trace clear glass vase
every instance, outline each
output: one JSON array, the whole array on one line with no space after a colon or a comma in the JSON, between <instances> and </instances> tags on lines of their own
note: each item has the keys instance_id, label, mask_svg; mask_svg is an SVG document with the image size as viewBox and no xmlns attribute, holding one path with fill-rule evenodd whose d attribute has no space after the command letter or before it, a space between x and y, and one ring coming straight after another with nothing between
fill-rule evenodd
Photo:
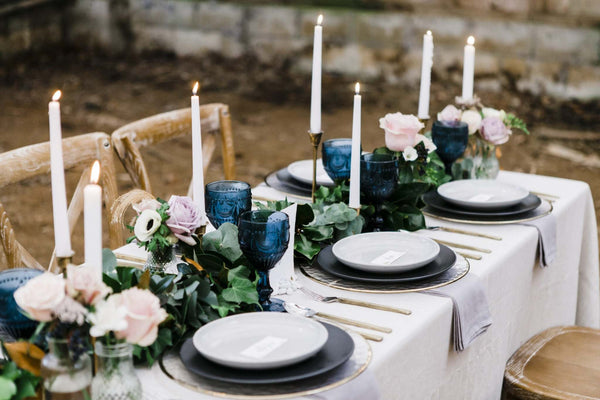
<instances>
[{"instance_id":1,"label":"clear glass vase","mask_svg":"<svg viewBox=\"0 0 600 400\"><path fill-rule=\"evenodd\" d=\"M476 135L471 135L466 149L462 156L454 163L451 170L453 179L457 180L462 179L495 179L499 172L500 168L498 159L496 153L496 146L485 141Z\"/></svg>"},{"instance_id":2,"label":"clear glass vase","mask_svg":"<svg viewBox=\"0 0 600 400\"><path fill-rule=\"evenodd\" d=\"M164 273L177 274L178 272L177 265L179 261L176 254L175 247L171 246L166 249L149 253L147 260L143 268L149 270L153 273Z\"/></svg>"},{"instance_id":3,"label":"clear glass vase","mask_svg":"<svg viewBox=\"0 0 600 400\"><path fill-rule=\"evenodd\" d=\"M95 350L98 362L98 369L92 382L91 393L92 400L137 400L142 398L142 390L140 381L135 372L133 362L133 347L128 343L122 342L110 345L105 344L98 340L95 345Z\"/></svg>"},{"instance_id":4,"label":"clear glass vase","mask_svg":"<svg viewBox=\"0 0 600 400\"><path fill-rule=\"evenodd\" d=\"M90 356L86 353L84 353L75 358L69 348L69 343L67 339L48 338L47 340L49 352L42 360L41 365L41 375L44 380L44 392L46 400L81 400L89 398L90 389L90 385L92 378L92 365Z\"/></svg>"}]
</instances>

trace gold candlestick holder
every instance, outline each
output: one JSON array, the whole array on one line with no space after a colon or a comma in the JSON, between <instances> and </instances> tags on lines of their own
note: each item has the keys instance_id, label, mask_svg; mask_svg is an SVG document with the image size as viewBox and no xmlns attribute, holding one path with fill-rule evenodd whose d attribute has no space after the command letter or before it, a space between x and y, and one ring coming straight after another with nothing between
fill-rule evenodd
<instances>
[{"instance_id":1,"label":"gold candlestick holder","mask_svg":"<svg viewBox=\"0 0 600 400\"><path fill-rule=\"evenodd\" d=\"M422 129L423 134L431 130L431 128L430 123L431 119L429 116L425 118L419 118L419 120L424 126L423 131Z\"/></svg>"},{"instance_id":2,"label":"gold candlestick holder","mask_svg":"<svg viewBox=\"0 0 600 400\"><path fill-rule=\"evenodd\" d=\"M315 133L308 131L309 138L311 143L313 147L313 164L312 187L312 193L311 198L313 203L315 202L316 182L316 168L317 170L316 163L317 159L318 149L323 133L321 132Z\"/></svg>"},{"instance_id":3,"label":"gold candlestick holder","mask_svg":"<svg viewBox=\"0 0 600 400\"><path fill-rule=\"evenodd\" d=\"M66 272L67 268L68 265L72 264L72 256L66 257L61 257L57 256L56 259L56 266L57 264L59 270L58 272L59 274L63 274Z\"/></svg>"}]
</instances>

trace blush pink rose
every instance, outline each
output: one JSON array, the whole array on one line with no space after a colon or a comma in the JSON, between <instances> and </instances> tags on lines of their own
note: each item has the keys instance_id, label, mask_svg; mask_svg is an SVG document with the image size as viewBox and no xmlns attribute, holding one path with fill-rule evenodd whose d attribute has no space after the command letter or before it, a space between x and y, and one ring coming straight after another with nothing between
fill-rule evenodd
<instances>
[{"instance_id":1,"label":"blush pink rose","mask_svg":"<svg viewBox=\"0 0 600 400\"><path fill-rule=\"evenodd\" d=\"M510 131L505 125L501 119L497 117L487 117L482 120L481 125L480 131L483 138L487 141L494 145L499 145L507 142L509 138Z\"/></svg>"},{"instance_id":2,"label":"blush pink rose","mask_svg":"<svg viewBox=\"0 0 600 400\"><path fill-rule=\"evenodd\" d=\"M135 287L112 296L119 296L119 301L127 310L126 318L127 322L127 328L123 330L115 332L117 339L124 339L130 343L145 347L153 344L157 337L159 324L166 319L168 314L162 309L158 298L148 290L143 290Z\"/></svg>"},{"instance_id":3,"label":"blush pink rose","mask_svg":"<svg viewBox=\"0 0 600 400\"><path fill-rule=\"evenodd\" d=\"M42 322L50 322L54 317L54 310L64 299L66 295L65 288L65 282L62 276L48 272L37 276L30 280L23 286L17 289L14 294L14 298L18 306L26 312L28 317L34 320Z\"/></svg>"},{"instance_id":4,"label":"blush pink rose","mask_svg":"<svg viewBox=\"0 0 600 400\"><path fill-rule=\"evenodd\" d=\"M408 146L414 146L416 134L425 126L413 115L404 115L399 112L393 114L389 113L379 120L380 124L380 128L384 129L385 133L385 139L386 147L394 151L402 151Z\"/></svg>"},{"instance_id":5,"label":"blush pink rose","mask_svg":"<svg viewBox=\"0 0 600 400\"><path fill-rule=\"evenodd\" d=\"M461 111L458 109L453 105L448 105L439 113L438 114L438 120L443 121L452 122L461 120Z\"/></svg>"},{"instance_id":6,"label":"blush pink rose","mask_svg":"<svg viewBox=\"0 0 600 400\"><path fill-rule=\"evenodd\" d=\"M103 299L113 291L106 285L103 282L94 269L86 266L80 266L70 265L67 267L66 288L68 295L75 299L79 298L85 304L90 305L94 305L99 301Z\"/></svg>"}]
</instances>

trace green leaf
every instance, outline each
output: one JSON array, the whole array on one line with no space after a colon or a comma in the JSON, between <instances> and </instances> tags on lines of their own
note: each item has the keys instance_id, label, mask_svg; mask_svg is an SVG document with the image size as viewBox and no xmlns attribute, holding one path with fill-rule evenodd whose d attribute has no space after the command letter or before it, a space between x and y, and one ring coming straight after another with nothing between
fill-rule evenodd
<instances>
[{"instance_id":1,"label":"green leaf","mask_svg":"<svg viewBox=\"0 0 600 400\"><path fill-rule=\"evenodd\" d=\"M102 251L102 255L103 273L110 274L114 273L115 269L117 265L117 259L115 255L110 249L106 248L105 247Z\"/></svg>"},{"instance_id":2,"label":"green leaf","mask_svg":"<svg viewBox=\"0 0 600 400\"><path fill-rule=\"evenodd\" d=\"M157 275L153 276L150 282L150 290L155 294L159 294L163 293L168 290L176 276L177 275L169 274L161 278ZM154 278L160 278L158 280Z\"/></svg>"},{"instance_id":3,"label":"green leaf","mask_svg":"<svg viewBox=\"0 0 600 400\"><path fill-rule=\"evenodd\" d=\"M202 268L212 274L217 274L223 269L224 265L223 260L219 257L215 255L211 254L202 254L197 257L198 258L197 262Z\"/></svg>"},{"instance_id":4,"label":"green leaf","mask_svg":"<svg viewBox=\"0 0 600 400\"><path fill-rule=\"evenodd\" d=\"M300 234L295 236L294 250L310 260L316 255L320 252L321 248L320 244L310 241L304 234Z\"/></svg>"},{"instance_id":5,"label":"green leaf","mask_svg":"<svg viewBox=\"0 0 600 400\"><path fill-rule=\"evenodd\" d=\"M202 242L202 246L205 251L210 251L218 253L224 257L232 263L239 259L243 254L240 248L238 240L238 229L236 225L229 223L224 223L217 230L208 233L203 236Z\"/></svg>"},{"instance_id":6,"label":"green leaf","mask_svg":"<svg viewBox=\"0 0 600 400\"><path fill-rule=\"evenodd\" d=\"M3 376L0 376L0 400L9 400L17 393L17 389L16 385L12 380L7 378Z\"/></svg>"},{"instance_id":7,"label":"green leaf","mask_svg":"<svg viewBox=\"0 0 600 400\"><path fill-rule=\"evenodd\" d=\"M250 269L243 265L241 265L237 267L228 271L228 281L231 282L235 279L248 279L250 275Z\"/></svg>"},{"instance_id":8,"label":"green leaf","mask_svg":"<svg viewBox=\"0 0 600 400\"><path fill-rule=\"evenodd\" d=\"M334 229L333 226L324 225L318 226L309 226L304 227L302 231L304 237L312 241L323 241L331 239L333 236Z\"/></svg>"},{"instance_id":9,"label":"green leaf","mask_svg":"<svg viewBox=\"0 0 600 400\"><path fill-rule=\"evenodd\" d=\"M314 219L314 213L312 207L308 204L300 204L297 206L296 219L296 227L297 229L312 222Z\"/></svg>"},{"instance_id":10,"label":"green leaf","mask_svg":"<svg viewBox=\"0 0 600 400\"><path fill-rule=\"evenodd\" d=\"M250 280L244 279L235 278L231 281L232 287L224 289L221 294L223 299L228 302L237 303L258 304L258 294L256 290L256 287Z\"/></svg>"}]
</instances>

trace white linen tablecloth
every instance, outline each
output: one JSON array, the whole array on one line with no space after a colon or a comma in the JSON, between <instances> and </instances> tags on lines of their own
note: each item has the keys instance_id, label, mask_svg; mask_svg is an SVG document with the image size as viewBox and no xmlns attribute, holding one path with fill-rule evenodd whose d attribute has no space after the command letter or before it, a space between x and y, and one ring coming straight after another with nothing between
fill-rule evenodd
<instances>
[{"instance_id":1,"label":"white linen tablecloth","mask_svg":"<svg viewBox=\"0 0 600 400\"><path fill-rule=\"evenodd\" d=\"M370 342L373 350L373 359L367 371L353 382L336 389L346 399L365 399L370 387L376 383L383 399L449 399L498 400L500 396L505 363L515 350L531 336L552 326L577 324L596 328L600 326L600 307L598 241L595 214L590 189L585 182L502 171L497 179L533 190L561 197L553 205L557 223L557 255L553 263L542 270L535 261L538 241L537 230L533 227L521 225L465 225L427 218L428 225L451 226L501 236L503 241L499 241L438 231L428 231L421 234L493 250L478 261L470 260L472 273L482 281L487 292L493 324L464 351L457 354L452 347L452 301L448 298L418 293L388 294L356 293L327 287L298 274L302 284L320 294L349 297L411 309L413 313L409 316L336 303L326 304L316 302L298 292L290 296L292 300L325 312L391 327L395 330L379 343ZM154 387L168 391L169 397L147 397L171 399L203 399L208 397L181 395L168 388L148 371L141 371L144 390ZM332 392L330 397L325 393L321 398L339 398Z\"/></svg>"}]
</instances>

